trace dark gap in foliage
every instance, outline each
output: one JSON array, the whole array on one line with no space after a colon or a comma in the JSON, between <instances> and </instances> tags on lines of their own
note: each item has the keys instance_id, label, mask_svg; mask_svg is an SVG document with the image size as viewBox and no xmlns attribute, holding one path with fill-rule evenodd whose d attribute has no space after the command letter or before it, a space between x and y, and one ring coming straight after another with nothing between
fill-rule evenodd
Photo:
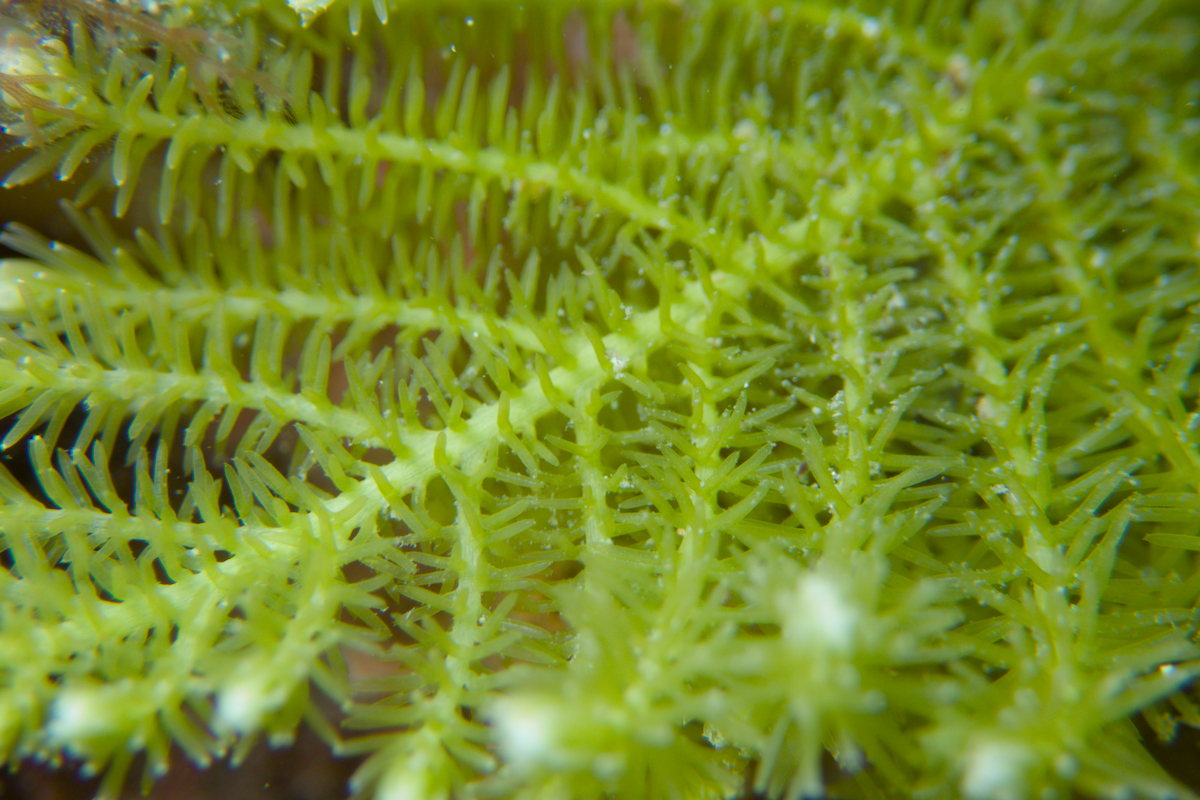
<instances>
[{"instance_id":1,"label":"dark gap in foliage","mask_svg":"<svg viewBox=\"0 0 1200 800\"><path fill-rule=\"evenodd\" d=\"M616 547L636 549L646 538L640 538L632 534L621 534L613 537L611 540L612 545Z\"/></svg>"},{"instance_id":2,"label":"dark gap in foliage","mask_svg":"<svg viewBox=\"0 0 1200 800\"><path fill-rule=\"evenodd\" d=\"M436 523L445 526L453 525L457 517L456 508L456 501L452 492L445 482L439 475L429 480L425 487L422 505L424 509Z\"/></svg>"},{"instance_id":3,"label":"dark gap in foliage","mask_svg":"<svg viewBox=\"0 0 1200 800\"><path fill-rule=\"evenodd\" d=\"M899 195L894 195L879 206L879 211L885 216L894 220L907 228L912 228L916 219L916 213L911 204L903 197Z\"/></svg>"},{"instance_id":4,"label":"dark gap in foliage","mask_svg":"<svg viewBox=\"0 0 1200 800\"><path fill-rule=\"evenodd\" d=\"M397 596L387 591L384 585L370 594L384 603L383 609L362 609L361 613L372 616L387 627L390 635L388 641L404 645L413 643L411 637L394 624L393 618L403 615L419 604L405 596ZM342 577L347 584L359 583L375 577L378 573L371 565L360 561L353 561L341 567ZM363 625L356 615L344 606L338 613L339 620L345 624L358 627ZM423 569L418 564L418 573Z\"/></svg>"},{"instance_id":5,"label":"dark gap in foliage","mask_svg":"<svg viewBox=\"0 0 1200 800\"><path fill-rule=\"evenodd\" d=\"M29 445L33 439L29 438L11 446L0 454L0 460L26 492L37 502L46 507L55 507L41 487L29 450ZM0 440L6 435L18 421L18 415L11 415L0 420ZM30 437L45 432L46 424L39 424L30 431ZM82 425L82 421L69 419L68 424ZM73 418L82 412L72 413Z\"/></svg>"},{"instance_id":6,"label":"dark gap in foliage","mask_svg":"<svg viewBox=\"0 0 1200 800\"><path fill-rule=\"evenodd\" d=\"M346 796L346 783L365 757L338 757L311 727L302 724L294 745L279 749L271 748L264 742L257 743L237 766L226 759L218 760L209 768L196 766L178 746L170 748L170 770L143 795L141 776L145 768L145 755L135 759L119 797L130 799L144 796L148 800L176 800L183 797L234 798L241 800L340 800ZM30 759L16 765L14 770L0 773L0 795L26 800L89 800L95 796L100 784L100 778L83 777L79 760L67 759L60 765L46 764ZM315 701L327 718L339 719L343 716L333 703L314 692Z\"/></svg>"},{"instance_id":7,"label":"dark gap in foliage","mask_svg":"<svg viewBox=\"0 0 1200 800\"><path fill-rule=\"evenodd\" d=\"M1165 741L1157 735L1146 720L1144 714L1134 714L1133 719L1143 745L1159 765L1183 785L1195 789L1200 786L1200 759L1196 756L1200 748L1200 730L1182 723L1175 729L1173 737Z\"/></svg>"},{"instance_id":8,"label":"dark gap in foliage","mask_svg":"<svg viewBox=\"0 0 1200 800\"><path fill-rule=\"evenodd\" d=\"M253 443L245 440L252 425L262 412L244 408L239 410L226 438L219 442L217 438L224 416L233 412L227 406L224 411L207 424L199 447L205 469L219 481L221 487L218 499L218 507L232 510L234 505L232 492L225 477L227 466L247 448L259 453L283 476L296 474L298 468L295 461L299 441L294 422L282 427L274 437L265 441L260 435ZM182 465L183 454L187 450L183 443L186 427L181 425L177 431L176 442L168 449L172 456L169 476L185 485L190 480ZM313 466L306 472L306 480L331 493L336 493L336 489L327 479L319 466ZM174 462L177 458L179 462L178 468Z\"/></svg>"},{"instance_id":9,"label":"dark gap in foliage","mask_svg":"<svg viewBox=\"0 0 1200 800\"><path fill-rule=\"evenodd\" d=\"M667 385L673 387L690 388L686 382L683 374L678 365L678 360L672 352L673 346L669 344L652 350L646 357L646 377L657 386ZM669 399L663 407L686 412L685 404L690 404L690 399L672 404ZM679 408L672 408L678 404Z\"/></svg>"},{"instance_id":10,"label":"dark gap in foliage","mask_svg":"<svg viewBox=\"0 0 1200 800\"><path fill-rule=\"evenodd\" d=\"M617 384L614 388L615 397L608 403L601 406L596 417L596 422L601 428L614 434L626 433L639 430L641 425L636 422L639 402L637 392ZM610 444L604 448L604 452L616 455L617 446L610 438ZM619 460L610 462L606 457L605 464L612 464L614 469L620 464Z\"/></svg>"},{"instance_id":11,"label":"dark gap in foliage","mask_svg":"<svg viewBox=\"0 0 1200 800\"><path fill-rule=\"evenodd\" d=\"M68 180L60 181L53 175L44 176L33 183L12 187L0 186L0 220L7 226L17 222L32 227L51 239L88 253L87 242L78 229L63 212L60 203L76 195L85 181L85 175L77 173ZM0 132L0 176L8 175L29 153L17 147L14 137ZM23 254L0 242L0 258L22 257ZM99 199L100 206L111 205L112 191L106 189ZM117 224L124 230L123 220L116 220Z\"/></svg>"},{"instance_id":12,"label":"dark gap in foliage","mask_svg":"<svg viewBox=\"0 0 1200 800\"><path fill-rule=\"evenodd\" d=\"M119 497L125 504L127 513L135 513L134 499L138 457L148 457L152 475L158 455L164 451L159 448L159 433L153 432L146 436L142 448L135 448L128 438L128 419L117 427L117 436L111 441L108 463L95 465L107 472ZM166 447L167 456L165 492L173 510L180 511L191 478L184 467L184 447L182 443L186 428L183 424L175 429L175 440ZM18 444L11 447L2 456L13 476L34 499L46 507L56 507L40 484L29 447ZM61 451L72 452L90 413L81 405L72 410L53 441L45 441L53 463L62 461ZM85 479L81 484L94 508L104 508L95 490ZM48 434L49 421L33 426L24 442L32 443L34 437ZM0 420L0 438L17 423L17 416L13 415ZM90 460L97 451L89 442L83 454Z\"/></svg>"},{"instance_id":13,"label":"dark gap in foliage","mask_svg":"<svg viewBox=\"0 0 1200 800\"><path fill-rule=\"evenodd\" d=\"M558 583L572 580L579 576L584 569L584 565L581 561L570 559L556 562L552 568L549 576L549 580L554 583Z\"/></svg>"}]
</instances>

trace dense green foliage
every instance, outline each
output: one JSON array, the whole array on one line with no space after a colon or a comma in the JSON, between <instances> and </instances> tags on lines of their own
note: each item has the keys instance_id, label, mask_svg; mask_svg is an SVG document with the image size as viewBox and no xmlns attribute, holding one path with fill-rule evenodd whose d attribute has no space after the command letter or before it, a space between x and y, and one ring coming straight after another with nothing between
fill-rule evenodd
<instances>
[{"instance_id":1,"label":"dense green foliage","mask_svg":"<svg viewBox=\"0 0 1200 800\"><path fill-rule=\"evenodd\" d=\"M371 753L354 786L383 799L814 796L829 782L844 797L1162 797L1181 792L1146 753L1130 717L1141 712L1164 738L1200 717L1187 683L1200 673L1200 374L1200 81L1195 78L1200 11L1184 2L909 2L845 9L790 2L452 2L264 0L47 0L5 7L0 87L9 132L29 152L6 185L79 184L68 211L87 246L69 247L12 224L2 242L21 255L0 265L0 550L0 749L6 760L80 758L113 794L143 752L146 782L165 771L172 743L197 762L244 753L261 734L283 743L305 719L347 753ZM341 702L345 717L326 722L312 692Z\"/></svg>"}]
</instances>

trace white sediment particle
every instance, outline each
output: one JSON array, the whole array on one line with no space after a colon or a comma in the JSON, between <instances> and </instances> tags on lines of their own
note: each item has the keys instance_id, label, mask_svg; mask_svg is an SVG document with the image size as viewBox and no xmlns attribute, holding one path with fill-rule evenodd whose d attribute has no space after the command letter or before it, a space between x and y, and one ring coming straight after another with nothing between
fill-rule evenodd
<instances>
[{"instance_id":1,"label":"white sediment particle","mask_svg":"<svg viewBox=\"0 0 1200 800\"><path fill-rule=\"evenodd\" d=\"M285 696L283 686L270 688L262 678L250 678L233 682L222 690L218 697L214 724L220 730L244 733L253 731L260 725L264 715L275 710L283 703Z\"/></svg>"},{"instance_id":2,"label":"white sediment particle","mask_svg":"<svg viewBox=\"0 0 1200 800\"><path fill-rule=\"evenodd\" d=\"M616 377L622 377L629 364L629 358L614 349L608 349L605 354L609 361Z\"/></svg>"},{"instance_id":3,"label":"white sediment particle","mask_svg":"<svg viewBox=\"0 0 1200 800\"><path fill-rule=\"evenodd\" d=\"M1027 794L1026 773L1034 757L1029 748L1016 742L997 740L985 740L974 745L970 750L960 786L963 796L968 800L1022 800Z\"/></svg>"},{"instance_id":4,"label":"white sediment particle","mask_svg":"<svg viewBox=\"0 0 1200 800\"><path fill-rule=\"evenodd\" d=\"M803 576L793 591L781 593L780 601L784 638L793 644L805 646L823 646L834 651L845 652L851 649L855 639L860 613L837 582L826 575L811 573Z\"/></svg>"},{"instance_id":5,"label":"white sediment particle","mask_svg":"<svg viewBox=\"0 0 1200 800\"><path fill-rule=\"evenodd\" d=\"M997 403L990 395L983 395L976 404L976 412L980 419L985 420L990 420L997 417L999 410Z\"/></svg>"},{"instance_id":6,"label":"white sediment particle","mask_svg":"<svg viewBox=\"0 0 1200 800\"><path fill-rule=\"evenodd\" d=\"M61 742L72 742L103 734L109 729L109 721L97 702L96 692L86 689L70 689L61 693L54 702L50 721L47 727L48 738Z\"/></svg>"},{"instance_id":7,"label":"white sediment particle","mask_svg":"<svg viewBox=\"0 0 1200 800\"><path fill-rule=\"evenodd\" d=\"M556 760L558 719L552 707L534 698L504 698L495 704L491 716L502 756L509 763L519 768L543 764Z\"/></svg>"},{"instance_id":8,"label":"white sediment particle","mask_svg":"<svg viewBox=\"0 0 1200 800\"><path fill-rule=\"evenodd\" d=\"M752 119L742 119L733 127L732 132L735 139L742 142L746 142L755 139L758 134L758 126Z\"/></svg>"}]
</instances>

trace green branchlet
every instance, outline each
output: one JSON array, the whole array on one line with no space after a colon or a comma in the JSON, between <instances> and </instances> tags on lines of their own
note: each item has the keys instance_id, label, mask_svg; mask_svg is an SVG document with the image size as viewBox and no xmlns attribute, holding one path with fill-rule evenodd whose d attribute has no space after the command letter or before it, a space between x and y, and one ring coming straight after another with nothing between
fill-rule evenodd
<instances>
[{"instance_id":1,"label":"green branchlet","mask_svg":"<svg viewBox=\"0 0 1200 800\"><path fill-rule=\"evenodd\" d=\"M78 758L113 797L142 752L147 782L166 771L173 744L198 764L243 756L261 735L283 744L304 720L345 754L369 754L352 789L381 798L798 797L930 798L1191 797L1148 756L1133 720L1139 715L1168 740L1178 724L1199 725L1200 485L1200 84L1192 74L1200 22L1187 3L824 4L727 2L442 3L342 0L113 3L61 0L6 8L0 83L7 133L29 149L5 186L80 181L67 213L80 240L66 245L12 223L1 241L18 255L0 264L0 549L0 751L6 760ZM336 725L320 714L314 691L341 703Z\"/></svg>"}]
</instances>

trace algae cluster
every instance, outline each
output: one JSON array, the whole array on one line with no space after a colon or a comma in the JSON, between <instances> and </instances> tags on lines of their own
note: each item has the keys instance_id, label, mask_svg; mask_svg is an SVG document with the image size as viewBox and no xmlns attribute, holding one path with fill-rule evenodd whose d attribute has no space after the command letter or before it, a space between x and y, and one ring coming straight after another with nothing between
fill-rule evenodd
<instances>
[{"instance_id":1,"label":"algae cluster","mask_svg":"<svg viewBox=\"0 0 1200 800\"><path fill-rule=\"evenodd\" d=\"M74 245L10 224L0 279L0 750L7 760L79 758L113 797L132 767L147 785L166 771L173 745L197 763L240 758L259 737L285 743L304 720L345 754L370 754L351 788L384 800L487 798L897 797L1190 797L1147 755L1132 718L1139 715L1164 739L1200 718L1189 684L1200 672L1200 374L1200 11L1190 2L908 2L837 7L808 2L430 2L335 0L45 0L5 6L0 71L6 133L28 156L4 181L46 197L70 179ZM335 720L320 712L318 693L341 705Z\"/></svg>"}]
</instances>

